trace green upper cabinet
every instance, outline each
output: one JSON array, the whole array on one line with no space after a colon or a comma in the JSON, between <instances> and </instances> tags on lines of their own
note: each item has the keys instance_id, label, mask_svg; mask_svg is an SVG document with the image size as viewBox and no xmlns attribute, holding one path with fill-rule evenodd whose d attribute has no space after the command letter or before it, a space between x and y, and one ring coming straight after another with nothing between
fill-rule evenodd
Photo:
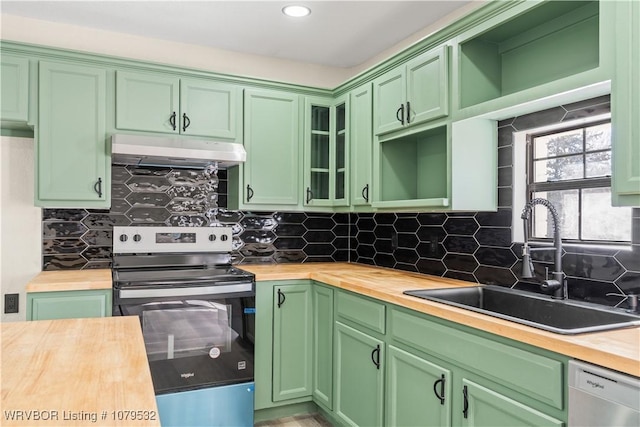
<instances>
[{"instance_id":1,"label":"green upper cabinet","mask_svg":"<svg viewBox=\"0 0 640 427\"><path fill-rule=\"evenodd\" d=\"M617 41L609 40L607 33L615 24L601 11L609 7L606 1L544 1L514 3L513 7L472 27L458 37L453 62L453 73L456 77L452 97L453 109L457 118L466 118L518 105L584 87L611 79L612 62L609 55L618 46L613 46Z\"/></svg>"},{"instance_id":2,"label":"green upper cabinet","mask_svg":"<svg viewBox=\"0 0 640 427\"><path fill-rule=\"evenodd\" d=\"M39 121L36 133L36 205L50 207L108 208L110 204L110 157L107 153L106 144L105 116L106 104L106 70L99 68L48 62L39 62Z\"/></svg>"},{"instance_id":3,"label":"green upper cabinet","mask_svg":"<svg viewBox=\"0 0 640 427\"><path fill-rule=\"evenodd\" d=\"M0 118L4 124L6 122L28 122L29 82L29 61L27 58L17 57L3 54L0 58L0 72L1 84L0 99L1 105Z\"/></svg>"},{"instance_id":4,"label":"green upper cabinet","mask_svg":"<svg viewBox=\"0 0 640 427\"><path fill-rule=\"evenodd\" d=\"M389 345L387 358L386 407L386 425L393 426L422 426L426 427L447 426L451 425L451 409L452 403L451 388L451 372L448 370L396 347Z\"/></svg>"},{"instance_id":5,"label":"green upper cabinet","mask_svg":"<svg viewBox=\"0 0 640 427\"><path fill-rule=\"evenodd\" d=\"M306 97L305 102L305 118L307 118L305 129L304 198L304 205L309 206L349 206L348 193L347 165L349 158L348 154L347 121L347 104L346 97L337 99Z\"/></svg>"},{"instance_id":6,"label":"green upper cabinet","mask_svg":"<svg viewBox=\"0 0 640 427\"><path fill-rule=\"evenodd\" d=\"M273 305L273 402L308 396L312 395L312 332L313 328L311 284L292 284L274 287Z\"/></svg>"},{"instance_id":7,"label":"green upper cabinet","mask_svg":"<svg viewBox=\"0 0 640 427\"><path fill-rule=\"evenodd\" d=\"M243 166L229 169L230 192L229 197L229 207L235 209L262 207L266 209L294 209L299 204L302 151L300 142L301 116L299 96L288 92L263 90L246 90L244 106L244 143L247 154L247 161ZM241 170L243 175L241 180Z\"/></svg>"},{"instance_id":8,"label":"green upper cabinet","mask_svg":"<svg viewBox=\"0 0 640 427\"><path fill-rule=\"evenodd\" d=\"M169 76L118 71L116 81L116 128L123 130L170 133L192 136L236 140L241 134L241 89L235 86L211 81L195 79L183 79Z\"/></svg>"},{"instance_id":9,"label":"green upper cabinet","mask_svg":"<svg viewBox=\"0 0 640 427\"><path fill-rule=\"evenodd\" d=\"M448 115L449 82L448 51L448 46L443 46L426 52L386 73L374 80L374 129L376 135L387 133Z\"/></svg>"},{"instance_id":10,"label":"green upper cabinet","mask_svg":"<svg viewBox=\"0 0 640 427\"><path fill-rule=\"evenodd\" d=\"M370 82L350 92L349 117L350 117L349 128L350 162L349 160L351 189L350 194L350 205L355 206L370 206L370 200L372 177L372 152L373 148L372 129L372 86Z\"/></svg>"},{"instance_id":11,"label":"green upper cabinet","mask_svg":"<svg viewBox=\"0 0 640 427\"><path fill-rule=\"evenodd\" d=\"M613 205L618 206L640 206L640 64L640 3L636 1L621 1L615 2L616 12L616 61L615 74L612 84L612 119L614 132L613 137L613 164L612 185Z\"/></svg>"}]
</instances>

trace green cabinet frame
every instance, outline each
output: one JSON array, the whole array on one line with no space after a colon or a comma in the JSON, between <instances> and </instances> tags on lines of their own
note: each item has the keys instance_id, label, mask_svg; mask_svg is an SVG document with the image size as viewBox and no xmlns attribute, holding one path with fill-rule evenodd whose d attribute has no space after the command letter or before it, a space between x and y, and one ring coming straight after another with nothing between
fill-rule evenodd
<instances>
[{"instance_id":1,"label":"green cabinet frame","mask_svg":"<svg viewBox=\"0 0 640 427\"><path fill-rule=\"evenodd\" d=\"M46 320L75 318L108 317L112 315L112 289L105 289L103 290L65 291L41 292L27 293L27 320Z\"/></svg>"},{"instance_id":2,"label":"green cabinet frame","mask_svg":"<svg viewBox=\"0 0 640 427\"><path fill-rule=\"evenodd\" d=\"M107 153L106 116L106 71L101 68L41 61L39 65L39 119L36 131L36 206L49 207L108 208L110 204L111 166L111 156Z\"/></svg>"},{"instance_id":3,"label":"green cabinet frame","mask_svg":"<svg viewBox=\"0 0 640 427\"><path fill-rule=\"evenodd\" d=\"M1 106L0 113L0 118L4 127L7 122L21 122L26 123L29 118L29 60L26 58L3 54L0 58L0 76L1 80L0 101Z\"/></svg>"}]
</instances>

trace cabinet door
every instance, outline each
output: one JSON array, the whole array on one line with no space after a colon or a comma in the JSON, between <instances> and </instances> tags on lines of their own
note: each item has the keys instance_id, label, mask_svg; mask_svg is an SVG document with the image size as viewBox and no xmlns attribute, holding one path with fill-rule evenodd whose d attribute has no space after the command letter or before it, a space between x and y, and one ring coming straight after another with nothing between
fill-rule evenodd
<instances>
[{"instance_id":1,"label":"cabinet door","mask_svg":"<svg viewBox=\"0 0 640 427\"><path fill-rule=\"evenodd\" d=\"M407 125L412 125L448 115L448 98L449 94L447 46L444 47L427 52L406 64L406 72L408 112L405 112Z\"/></svg>"},{"instance_id":2,"label":"cabinet door","mask_svg":"<svg viewBox=\"0 0 640 427\"><path fill-rule=\"evenodd\" d=\"M348 113L349 105L349 97L342 97L337 101L333 110L335 118L334 139L334 170L333 206L348 206L349 202L348 189L349 189L348 178L348 169L350 164L349 157L349 117Z\"/></svg>"},{"instance_id":3,"label":"cabinet door","mask_svg":"<svg viewBox=\"0 0 640 427\"><path fill-rule=\"evenodd\" d=\"M351 156L350 162L351 174L351 205L358 206L365 205L370 205L372 156L373 145L372 134L372 93L371 84L369 83L351 92L350 97L350 124L349 128L350 132Z\"/></svg>"},{"instance_id":4,"label":"cabinet door","mask_svg":"<svg viewBox=\"0 0 640 427\"><path fill-rule=\"evenodd\" d=\"M196 80L188 80L182 79L180 83L180 133L193 136L232 139L237 139L241 113L239 109L241 104L240 96L241 92L238 87L221 83Z\"/></svg>"},{"instance_id":5,"label":"cabinet door","mask_svg":"<svg viewBox=\"0 0 640 427\"><path fill-rule=\"evenodd\" d=\"M463 401L462 415L462 426L485 426L489 427L504 426L529 426L533 427L548 426L564 426L564 423L523 404L467 379L463 379L462 384Z\"/></svg>"},{"instance_id":6,"label":"cabinet door","mask_svg":"<svg viewBox=\"0 0 640 427\"><path fill-rule=\"evenodd\" d=\"M333 290L324 286L314 285L313 290L313 353L314 357L313 366L313 399L331 411L333 404L332 392L333 382Z\"/></svg>"},{"instance_id":7,"label":"cabinet door","mask_svg":"<svg viewBox=\"0 0 640 427\"><path fill-rule=\"evenodd\" d=\"M41 62L39 76L39 124L37 128L37 153L36 157L37 185L36 205L62 207L109 207L110 159L106 151L105 111L106 107L106 73L104 69L65 64Z\"/></svg>"},{"instance_id":8,"label":"cabinet door","mask_svg":"<svg viewBox=\"0 0 640 427\"><path fill-rule=\"evenodd\" d=\"M333 131L335 127L330 99L314 98L305 98L305 116L308 120L305 132L304 204L308 206L326 206L331 204L332 193L331 188L335 177L331 172L335 166Z\"/></svg>"},{"instance_id":9,"label":"cabinet door","mask_svg":"<svg viewBox=\"0 0 640 427\"><path fill-rule=\"evenodd\" d=\"M403 65L395 69L390 71L374 80L374 127L376 135L382 134L402 128L406 121L406 96L405 87L406 83L405 66Z\"/></svg>"},{"instance_id":10,"label":"cabinet door","mask_svg":"<svg viewBox=\"0 0 640 427\"><path fill-rule=\"evenodd\" d=\"M450 371L393 346L388 346L387 386L386 393L386 424L390 426L448 426L452 423L450 419L451 409L451 375Z\"/></svg>"},{"instance_id":11,"label":"cabinet door","mask_svg":"<svg viewBox=\"0 0 640 427\"><path fill-rule=\"evenodd\" d=\"M312 395L312 371L311 367L312 357L312 302L310 285L283 285L274 288L273 349L273 401L279 401Z\"/></svg>"},{"instance_id":12,"label":"cabinet door","mask_svg":"<svg viewBox=\"0 0 640 427\"><path fill-rule=\"evenodd\" d=\"M621 1L615 3L616 11L616 60L615 75L612 81L612 124L614 130L612 152L613 159L612 188L613 206L640 206L640 119L640 66L640 48L640 3L636 1Z\"/></svg>"},{"instance_id":13,"label":"cabinet door","mask_svg":"<svg viewBox=\"0 0 640 427\"><path fill-rule=\"evenodd\" d=\"M300 172L299 143L300 139L299 126L300 120L299 97L293 94L277 91L258 91L246 90L245 95L245 148L247 152L247 161L244 165L244 204L249 205L298 205Z\"/></svg>"},{"instance_id":14,"label":"cabinet door","mask_svg":"<svg viewBox=\"0 0 640 427\"><path fill-rule=\"evenodd\" d=\"M89 291L74 291L54 292L32 293L27 293L27 320L42 320L76 318L105 317L111 316L112 313L111 290L93 290Z\"/></svg>"},{"instance_id":15,"label":"cabinet door","mask_svg":"<svg viewBox=\"0 0 640 427\"><path fill-rule=\"evenodd\" d=\"M116 78L116 129L170 133L178 133L179 123L179 79L171 77L160 76L151 74L142 74L123 72L118 71Z\"/></svg>"},{"instance_id":16,"label":"cabinet door","mask_svg":"<svg viewBox=\"0 0 640 427\"><path fill-rule=\"evenodd\" d=\"M338 419L347 425L356 426L379 426L383 424L383 377L384 347L383 342L346 325L336 321L335 326L335 374L334 378L335 390L335 414Z\"/></svg>"},{"instance_id":17,"label":"cabinet door","mask_svg":"<svg viewBox=\"0 0 640 427\"><path fill-rule=\"evenodd\" d=\"M0 72L1 82L0 102L1 104L0 119L3 121L15 121L26 122L28 118L29 77L29 59L16 57L8 55L2 55L0 62L1 68Z\"/></svg>"}]
</instances>

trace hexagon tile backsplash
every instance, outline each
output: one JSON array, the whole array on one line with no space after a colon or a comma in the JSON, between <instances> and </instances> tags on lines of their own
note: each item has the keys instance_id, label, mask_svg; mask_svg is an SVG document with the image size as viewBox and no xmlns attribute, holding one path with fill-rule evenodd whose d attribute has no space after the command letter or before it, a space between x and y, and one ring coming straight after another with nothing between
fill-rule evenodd
<instances>
[{"instance_id":1,"label":"hexagon tile backsplash","mask_svg":"<svg viewBox=\"0 0 640 427\"><path fill-rule=\"evenodd\" d=\"M139 168L114 165L112 169L112 205L111 210L43 209L43 270L67 269L110 268L112 227L116 225L153 225L206 226L217 223L233 226L234 264L328 261L350 261L477 282L538 291L538 282L519 280L521 244L511 242L512 192L512 132L525 129L609 112L609 98L605 96L503 121L498 124L498 212L426 213L376 213L342 214L236 211L225 210L227 189L226 172L161 168ZM640 293L640 209L634 209L631 250L565 247L563 261L571 298L612 305L624 305L623 298L609 294ZM535 257L537 280L543 278L545 266L552 265L551 253L536 252Z\"/></svg>"}]
</instances>

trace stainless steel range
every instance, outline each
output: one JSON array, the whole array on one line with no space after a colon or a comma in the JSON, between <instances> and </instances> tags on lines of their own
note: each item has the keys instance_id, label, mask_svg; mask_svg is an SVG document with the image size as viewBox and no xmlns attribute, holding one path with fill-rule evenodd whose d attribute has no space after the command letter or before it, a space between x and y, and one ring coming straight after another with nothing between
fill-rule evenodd
<instances>
[{"instance_id":1,"label":"stainless steel range","mask_svg":"<svg viewBox=\"0 0 640 427\"><path fill-rule=\"evenodd\" d=\"M253 275L231 265L232 234L231 227L114 227L113 263L114 315L134 315L140 318L146 349L159 408L162 425L253 425L254 336L255 326L255 281Z\"/></svg>"}]
</instances>

